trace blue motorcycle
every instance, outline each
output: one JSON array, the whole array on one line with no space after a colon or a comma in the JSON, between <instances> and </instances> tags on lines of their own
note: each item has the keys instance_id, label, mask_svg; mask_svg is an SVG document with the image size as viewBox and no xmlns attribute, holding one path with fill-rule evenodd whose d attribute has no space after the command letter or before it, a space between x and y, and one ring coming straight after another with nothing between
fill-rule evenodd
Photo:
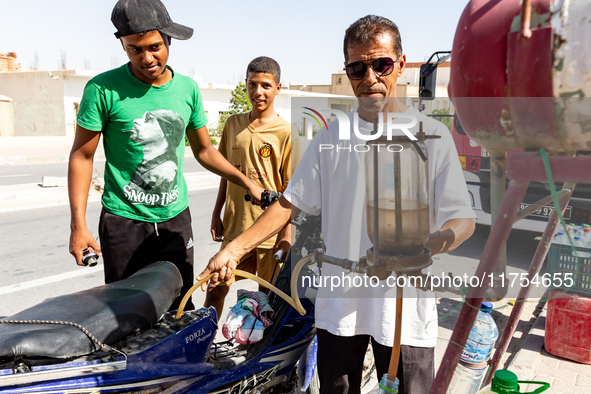
<instances>
[{"instance_id":1,"label":"blue motorcycle","mask_svg":"<svg viewBox=\"0 0 591 394\"><path fill-rule=\"evenodd\" d=\"M240 345L230 341L215 343L218 320L214 307L174 314L166 312L180 291L182 280L177 268L171 262L157 262L146 267L125 280L54 298L0 321L0 393L87 394L109 393L114 394L151 393L172 394L238 394L302 392L301 386L310 384L315 362L314 347L308 347L315 337L313 288L296 290L302 303L295 297L299 312L285 299L273 294L268 298L274 311L273 324L266 329L262 341L248 345ZM292 269L296 266L296 275L317 275L318 268L303 262L301 258L306 252L322 245L318 218L310 217L299 221L299 236L273 285L282 292L292 294ZM307 349L309 357L304 357L298 369L295 365ZM292 260L300 263L292 267ZM298 386L297 369L300 373ZM307 365L307 359L314 360Z\"/></svg>"}]
</instances>

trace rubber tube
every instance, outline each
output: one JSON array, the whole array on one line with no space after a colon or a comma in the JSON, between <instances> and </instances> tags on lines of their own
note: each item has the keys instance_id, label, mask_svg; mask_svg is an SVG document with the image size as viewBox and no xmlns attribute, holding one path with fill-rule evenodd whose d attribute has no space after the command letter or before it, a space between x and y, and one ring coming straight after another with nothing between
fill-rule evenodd
<instances>
[{"instance_id":1,"label":"rubber tube","mask_svg":"<svg viewBox=\"0 0 591 394\"><path fill-rule=\"evenodd\" d=\"M255 281L262 286L271 290L284 300L303 316L307 313L300 301L297 291L297 277L303 266L311 260L311 256L308 256L303 258L297 263L292 272L291 283L291 297L268 282L261 278L248 272L240 270L234 270L234 275L244 277ZM182 315L187 302L195 290L200 287L203 283L208 281L215 275L212 273L195 283L188 291L183 298L176 313L175 318L179 319Z\"/></svg>"}]
</instances>

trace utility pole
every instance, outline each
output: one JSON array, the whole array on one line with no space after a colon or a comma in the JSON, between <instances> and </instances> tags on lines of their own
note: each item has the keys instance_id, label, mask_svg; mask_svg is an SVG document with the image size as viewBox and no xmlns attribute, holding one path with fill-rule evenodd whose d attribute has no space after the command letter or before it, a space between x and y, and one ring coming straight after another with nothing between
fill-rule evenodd
<instances>
[{"instance_id":1,"label":"utility pole","mask_svg":"<svg viewBox=\"0 0 591 394\"><path fill-rule=\"evenodd\" d=\"M66 51L64 50L60 50L61 60L61 68L62 70L66 70Z\"/></svg>"}]
</instances>

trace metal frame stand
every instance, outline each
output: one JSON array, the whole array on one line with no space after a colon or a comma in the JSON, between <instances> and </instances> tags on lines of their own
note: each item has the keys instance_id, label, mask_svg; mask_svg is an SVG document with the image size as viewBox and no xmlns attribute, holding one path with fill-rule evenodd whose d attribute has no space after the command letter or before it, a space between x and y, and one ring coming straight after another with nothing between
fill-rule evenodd
<instances>
[{"instance_id":1,"label":"metal frame stand","mask_svg":"<svg viewBox=\"0 0 591 394\"><path fill-rule=\"evenodd\" d=\"M481 278L498 271L498 262L518 213L519 207L525 195L529 182L548 182L542 159L538 153L526 152L508 154L506 160L506 177L511 180L488 239L483 251L481 260L474 276ZM483 287L471 287L461 311L434 382L430 390L430 394L442 394L446 392L467 340L470 330L474 323L479 308L487 290L486 282ZM554 181L564 183L591 183L591 157L556 156L549 159ZM496 368L513 334L523 308L523 302L518 302L512 312L488 373L488 382ZM528 271L529 279L539 271L548 250L557 225L556 213L551 217ZM566 206L572 194L572 189L561 196L561 208ZM529 294L530 286L521 289L518 300L525 300ZM494 288L494 293L499 293Z\"/></svg>"}]
</instances>

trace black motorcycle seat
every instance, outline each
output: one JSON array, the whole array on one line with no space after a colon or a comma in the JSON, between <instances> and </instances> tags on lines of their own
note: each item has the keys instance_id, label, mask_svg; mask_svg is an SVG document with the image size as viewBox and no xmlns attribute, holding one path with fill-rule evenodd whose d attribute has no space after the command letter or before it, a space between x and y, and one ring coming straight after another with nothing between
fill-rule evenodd
<instances>
[{"instance_id":1,"label":"black motorcycle seat","mask_svg":"<svg viewBox=\"0 0 591 394\"><path fill-rule=\"evenodd\" d=\"M126 279L79 292L50 299L2 320L39 320L72 322L81 325L102 343L112 345L136 329L146 329L158 321L179 294L182 284L182 278L176 266L169 262L157 262L147 266ZM39 357L66 358L88 354L100 349L99 346L80 330L71 326L47 324L0 324L0 356L13 357Z\"/></svg>"}]
</instances>

